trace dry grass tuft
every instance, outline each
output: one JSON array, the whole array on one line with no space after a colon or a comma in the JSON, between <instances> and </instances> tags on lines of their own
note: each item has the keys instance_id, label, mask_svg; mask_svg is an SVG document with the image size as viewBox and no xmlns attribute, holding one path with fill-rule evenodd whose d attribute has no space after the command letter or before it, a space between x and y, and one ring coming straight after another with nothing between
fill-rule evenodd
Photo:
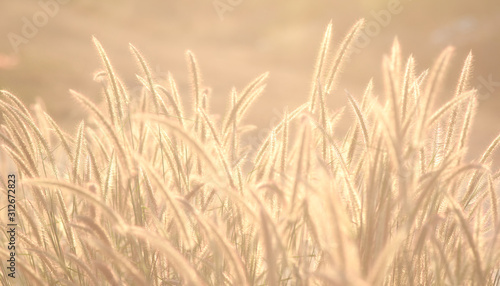
<instances>
[{"instance_id":1,"label":"dry grass tuft","mask_svg":"<svg viewBox=\"0 0 500 286\"><path fill-rule=\"evenodd\" d=\"M174 79L170 73L167 87L155 82L146 59L131 45L131 50L141 69L138 80L145 86L138 105L132 104L126 89L114 70L101 44L93 39L105 69L95 77L103 84L104 103L102 108L75 90L70 92L89 112L89 120L80 124L75 134L67 134L37 105L33 114L12 94L2 90L0 99L2 156L9 156L22 183L18 186L19 224L19 282L26 285L313 285L498 285L500 262L499 171L491 160L500 143L500 136L492 143L481 158L466 163L467 142L477 104L476 91L469 88L473 57L467 57L452 100L439 108L434 103L452 56L453 48L444 50L432 68L419 74L413 56L404 61L398 41L383 62L384 96L377 97L371 81L362 96L347 94L349 105L347 109L356 119L345 136L339 137L334 129L344 110L333 112L327 103L327 98L336 94L340 73L364 21L358 21L335 52L331 50L331 22L322 41L308 101L284 116L260 146L245 146L243 117L250 106L264 90L267 73L258 77L241 91L232 90L228 112L220 118L209 113L199 66L193 53L186 52L192 79L194 103L191 110L185 110ZM0 279L5 286L12 282L6 276L5 255L3 248ZM1 245L7 245L6 236L1 236Z\"/></svg>"}]
</instances>

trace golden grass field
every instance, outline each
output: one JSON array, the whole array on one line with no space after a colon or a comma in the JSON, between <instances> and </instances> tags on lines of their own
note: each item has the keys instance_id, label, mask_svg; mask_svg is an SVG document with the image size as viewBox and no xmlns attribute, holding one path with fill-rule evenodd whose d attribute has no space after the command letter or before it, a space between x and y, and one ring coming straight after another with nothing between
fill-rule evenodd
<instances>
[{"instance_id":1,"label":"golden grass field","mask_svg":"<svg viewBox=\"0 0 500 286\"><path fill-rule=\"evenodd\" d=\"M381 57L390 50L394 36L399 38L404 56L413 54L423 69L430 66L441 50L450 44L456 48L453 62L445 80L447 88L453 88L461 68L460 60L472 50L475 58L471 87L481 88L481 98L471 141L473 155L477 157L500 130L498 124L500 104L499 74L500 58L494 56L500 48L500 6L495 0L464 1L400 0L401 12L393 15L387 24L379 22L373 14L386 10L393 0L365 0L343 1L337 0L299 1L230 0L237 5L220 19L213 5L215 1L196 1L148 0L146 4L135 0L60 0L59 12L49 19L26 44L20 44L17 54L6 36L11 32L22 36L23 17L31 21L36 13L42 10L38 0L3 1L0 6L0 88L8 90L20 97L28 106L41 97L50 113L68 131L75 132L77 124L84 115L78 108L66 108L77 104L69 94L68 89L78 90L99 101L100 84L93 81L91 76L100 68L91 39L93 34L102 41L126 85L137 93L140 83L135 79L136 66L127 49L129 43L136 45L151 62L152 72L161 79L170 71L175 75L186 101L191 100L189 93L189 80L183 53L190 49L198 55L206 86L210 87L214 95L211 106L216 113L224 112L232 86L242 89L248 81L265 71L271 72L264 96L258 100L261 108L249 111L249 122L268 131L276 112L282 113L285 106L292 108L299 106L309 89L318 44L325 26L333 19L334 28L332 42L338 45L344 32L361 17L382 27L362 52L351 57L349 64L344 67L341 87L357 93L362 92L364 85L373 77L377 94L382 92ZM344 95L330 97L328 104L336 109L347 103ZM437 96L441 103L450 99L448 92ZM490 77L495 84L491 87L481 87ZM347 129L342 121L338 128Z\"/></svg>"},{"instance_id":2,"label":"golden grass field","mask_svg":"<svg viewBox=\"0 0 500 286\"><path fill-rule=\"evenodd\" d=\"M74 42L62 40L60 46L42 45L43 35L35 37L17 55L5 57L2 84L0 95L0 181L1 196L0 279L3 285L500 285L500 239L498 146L500 142L494 113L487 110L496 106L495 90L487 98L477 86L477 68L483 75L489 71L474 53L444 44L430 57L422 46L404 45L408 38L391 39L385 53L368 52L383 47L384 32L372 37L370 45L358 52L359 42L371 22L369 17L336 27L336 21L317 19L318 23L286 29L299 15L307 20L320 13L307 5L288 5L279 23L267 26L273 29L252 29L287 46L306 41L307 48L292 47L277 54L265 52L281 44L252 41L252 34L231 39L232 49L220 51L225 37L213 38L199 10L188 10L199 20L190 22L198 38L176 31L176 26L155 26L155 17L127 27L96 27L104 21L125 26L128 13L156 15L150 8L128 0L119 5L113 0L100 5L85 1L67 4L69 9L53 18L64 17L73 30L79 31L76 11L95 18L95 36L84 39L89 44L78 45L80 34ZM237 13L255 13L259 3L241 2L221 19L212 11L221 29L235 29ZM142 33L169 33L169 28L182 44L157 46ZM358 1L358 8L379 11L388 5L381 1ZM174 63L172 67L159 65L149 54L160 53ZM157 9L168 7L171 14L188 12L183 4L158 5ZM47 63L62 53L69 59L60 67ZM15 249L9 248L13 241L10 223L15 221ZM15 279L8 261L15 251ZM74 58L92 52L96 61ZM300 55L300 59L285 66L289 56ZM19 96L15 93L37 94L41 99ZM21 12L29 6L6 4ZM65 69L67 78L53 77ZM301 39L301 28L312 33ZM117 41L109 41L111 33L117 33ZM285 30L291 34L275 40ZM28 67L30 77L21 72ZM127 61L121 51L128 50ZM79 77L70 76L73 68ZM273 71L279 75L273 83Z\"/></svg>"}]
</instances>

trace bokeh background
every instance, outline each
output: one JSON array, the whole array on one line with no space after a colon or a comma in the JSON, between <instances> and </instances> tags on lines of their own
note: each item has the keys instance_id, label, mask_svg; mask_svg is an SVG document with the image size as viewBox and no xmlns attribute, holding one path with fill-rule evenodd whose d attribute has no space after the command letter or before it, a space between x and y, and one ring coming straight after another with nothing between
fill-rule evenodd
<instances>
[{"instance_id":1,"label":"bokeh background","mask_svg":"<svg viewBox=\"0 0 500 286\"><path fill-rule=\"evenodd\" d=\"M480 90L481 98L472 136L472 154L482 151L500 131L500 28L500 2L491 0L466 1L462 0L319 0L315 1L255 0L146 0L142 1L122 0L0 0L0 88L9 90L30 104L42 98L50 113L72 133L76 122L84 118L84 112L69 95L68 89L75 89L97 101L101 100L99 83L93 81L93 74L101 69L100 62L91 40L93 34L101 41L110 56L115 69L131 90L137 90L139 84L134 76L139 70L127 44L132 43L141 50L149 61L156 77L160 80L170 71L178 82L186 105L191 99L185 50L192 50L198 57L205 85L211 88L211 112L223 112L227 106L230 91L233 86L240 89L257 76L266 71L270 73L267 89L252 109L247 121L258 126L264 134L286 105L293 109L308 98L316 55L326 25L332 20L334 28L334 43L338 43L351 26L360 18L365 18L372 28L368 43L352 56L346 67L338 91L330 96L328 104L337 109L345 104L345 88L357 97L372 76L377 88L381 88L381 67L382 55L389 52L394 38L398 36L405 56L413 54L419 63L418 72L429 67L442 49L449 45L456 46L455 56L447 79L448 87L439 98L441 102L451 97L464 59L471 50L475 56L475 74L471 84ZM389 7L396 7L398 12L392 14Z\"/></svg>"}]
</instances>

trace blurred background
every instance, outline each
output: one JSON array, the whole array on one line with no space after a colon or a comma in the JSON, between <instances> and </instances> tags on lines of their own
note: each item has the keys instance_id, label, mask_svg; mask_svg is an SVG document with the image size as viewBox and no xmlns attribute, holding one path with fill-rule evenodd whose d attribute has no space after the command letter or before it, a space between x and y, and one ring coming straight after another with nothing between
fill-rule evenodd
<instances>
[{"instance_id":1,"label":"blurred background","mask_svg":"<svg viewBox=\"0 0 500 286\"><path fill-rule=\"evenodd\" d=\"M267 89L250 112L247 122L257 125L263 133L275 124L284 107L294 108L308 99L315 60L324 30L329 21L333 22L333 41L336 45L358 19L365 18L367 22L364 41L358 43L357 49L344 71L337 93L331 95L328 104L335 108L345 105L345 88L358 97L372 76L379 91L382 55L389 52L394 38L398 36L405 58L411 54L416 57L419 71L428 68L443 49L450 44L456 47L455 56L447 77L448 87L442 95L440 102L451 97L463 62L471 49L475 57L473 85L481 92L479 108L472 135L473 153L481 152L500 131L500 60L497 53L500 49L500 2L491 0L466 1L462 0L356 0L276 1L254 0L147 0L141 1L121 0L18 0L14 1L0 1L0 89L7 89L29 104L40 98L45 102L49 112L69 131L74 132L74 124L84 117L84 113L69 94L68 89L75 89L97 101L101 100L99 83L93 81L93 74L101 69L100 62L91 40L93 34L101 41L119 75L133 92L137 91L139 84L134 76L139 70L127 44L132 42L149 61L157 79L165 78L168 71L172 72L179 85L186 106L191 100L188 72L185 59L185 50L192 50L198 58L204 80L204 85L212 89L211 102L212 113L224 112L229 99L229 92L234 85L239 91L250 81L265 71L271 72Z\"/></svg>"}]
</instances>

